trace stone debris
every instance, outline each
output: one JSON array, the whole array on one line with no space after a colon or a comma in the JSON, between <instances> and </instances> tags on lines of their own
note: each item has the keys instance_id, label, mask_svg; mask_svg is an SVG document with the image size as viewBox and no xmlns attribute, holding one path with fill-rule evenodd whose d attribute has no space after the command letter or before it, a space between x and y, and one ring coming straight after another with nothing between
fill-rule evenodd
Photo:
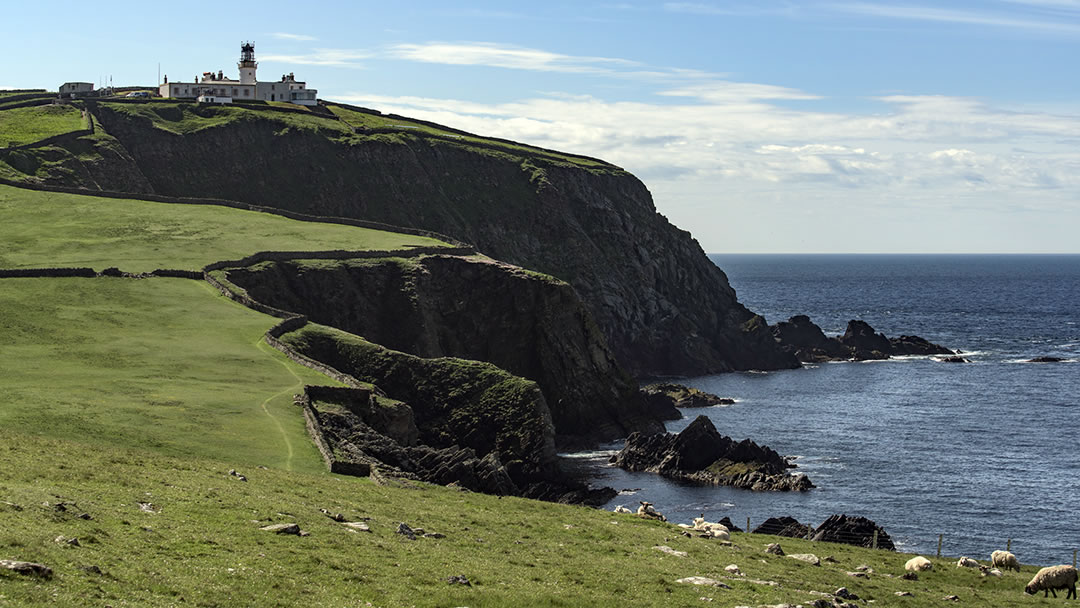
<instances>
[{"instance_id":1,"label":"stone debris","mask_svg":"<svg viewBox=\"0 0 1080 608\"><path fill-rule=\"evenodd\" d=\"M40 563L12 560L0 560L0 568L11 570L19 574L39 576L46 578L51 577L53 573L52 569Z\"/></svg>"},{"instance_id":2,"label":"stone debris","mask_svg":"<svg viewBox=\"0 0 1080 608\"><path fill-rule=\"evenodd\" d=\"M786 556L793 559L805 562L815 566L820 566L820 559L816 555L812 554L791 554Z\"/></svg>"},{"instance_id":3,"label":"stone debris","mask_svg":"<svg viewBox=\"0 0 1080 608\"><path fill-rule=\"evenodd\" d=\"M144 512L153 514L158 512L161 510L151 503L147 502L139 502L138 505L139 509Z\"/></svg>"},{"instance_id":4,"label":"stone debris","mask_svg":"<svg viewBox=\"0 0 1080 608\"><path fill-rule=\"evenodd\" d=\"M679 551L665 545L655 546L652 548L654 549L670 555L681 557L687 557L688 553L684 551Z\"/></svg>"},{"instance_id":5,"label":"stone debris","mask_svg":"<svg viewBox=\"0 0 1080 608\"><path fill-rule=\"evenodd\" d=\"M899 591L895 592L896 597L897 596L904 597L910 597L914 595L910 592L906 591Z\"/></svg>"},{"instance_id":6,"label":"stone debris","mask_svg":"<svg viewBox=\"0 0 1080 608\"><path fill-rule=\"evenodd\" d=\"M731 587L717 580L705 577L695 576L687 577L676 580L677 583L709 586L723 589L731 589Z\"/></svg>"},{"instance_id":7,"label":"stone debris","mask_svg":"<svg viewBox=\"0 0 1080 608\"><path fill-rule=\"evenodd\" d=\"M784 556L785 554L780 545L775 543L771 543L766 547L765 552L771 554L779 556Z\"/></svg>"},{"instance_id":8,"label":"stone debris","mask_svg":"<svg viewBox=\"0 0 1080 608\"><path fill-rule=\"evenodd\" d=\"M404 536L410 540L416 540L416 534L410 526L403 522L401 522L397 528L396 533Z\"/></svg>"},{"instance_id":9,"label":"stone debris","mask_svg":"<svg viewBox=\"0 0 1080 608\"><path fill-rule=\"evenodd\" d=\"M918 580L918 576L917 573L913 572L907 572L900 577L901 578L905 580Z\"/></svg>"},{"instance_id":10,"label":"stone debris","mask_svg":"<svg viewBox=\"0 0 1080 608\"><path fill-rule=\"evenodd\" d=\"M18 512L23 510L23 507L15 503L7 501L0 501L0 505L4 505L13 510Z\"/></svg>"},{"instance_id":11,"label":"stone debris","mask_svg":"<svg viewBox=\"0 0 1080 608\"><path fill-rule=\"evenodd\" d=\"M867 572L859 571L851 571L845 573L850 577L867 579L869 576Z\"/></svg>"},{"instance_id":12,"label":"stone debris","mask_svg":"<svg viewBox=\"0 0 1080 608\"><path fill-rule=\"evenodd\" d=\"M828 563L838 563L836 559L833 556L829 555L822 558L822 561Z\"/></svg>"},{"instance_id":13,"label":"stone debris","mask_svg":"<svg viewBox=\"0 0 1080 608\"><path fill-rule=\"evenodd\" d=\"M301 535L301 530L298 524L294 523L281 523L279 524L273 524L261 527L260 530L272 532L279 534Z\"/></svg>"},{"instance_id":14,"label":"stone debris","mask_svg":"<svg viewBox=\"0 0 1080 608\"><path fill-rule=\"evenodd\" d=\"M845 587L840 587L832 594L838 598L852 601L856 601L860 598L857 595L851 592Z\"/></svg>"},{"instance_id":15,"label":"stone debris","mask_svg":"<svg viewBox=\"0 0 1080 608\"><path fill-rule=\"evenodd\" d=\"M426 532L421 535L425 538L429 538L438 539L445 538L445 534L434 532Z\"/></svg>"},{"instance_id":16,"label":"stone debris","mask_svg":"<svg viewBox=\"0 0 1080 608\"><path fill-rule=\"evenodd\" d=\"M344 523L346 518L342 513L338 513L332 512L326 509L321 509L319 511L331 519L336 522Z\"/></svg>"},{"instance_id":17,"label":"stone debris","mask_svg":"<svg viewBox=\"0 0 1080 608\"><path fill-rule=\"evenodd\" d=\"M244 475L240 474L234 469L230 469L228 472L229 475L237 478L241 481L246 483L247 479Z\"/></svg>"},{"instance_id":18,"label":"stone debris","mask_svg":"<svg viewBox=\"0 0 1080 608\"><path fill-rule=\"evenodd\" d=\"M74 537L70 538L60 535L55 538L54 542L58 544L66 544L70 546L77 547L81 546L79 540Z\"/></svg>"},{"instance_id":19,"label":"stone debris","mask_svg":"<svg viewBox=\"0 0 1080 608\"><path fill-rule=\"evenodd\" d=\"M352 530L364 532L371 532L370 527L366 522L343 522L344 526Z\"/></svg>"},{"instance_id":20,"label":"stone debris","mask_svg":"<svg viewBox=\"0 0 1080 608\"><path fill-rule=\"evenodd\" d=\"M861 565L857 567L856 566L855 571L871 573L874 571L867 565Z\"/></svg>"},{"instance_id":21,"label":"stone debris","mask_svg":"<svg viewBox=\"0 0 1080 608\"><path fill-rule=\"evenodd\" d=\"M944 596L943 600L948 601L958 602L960 598L958 596L954 595Z\"/></svg>"},{"instance_id":22,"label":"stone debris","mask_svg":"<svg viewBox=\"0 0 1080 608\"><path fill-rule=\"evenodd\" d=\"M725 571L730 574L740 576L742 575L740 568L735 564L731 564L725 567Z\"/></svg>"},{"instance_id":23,"label":"stone debris","mask_svg":"<svg viewBox=\"0 0 1080 608\"><path fill-rule=\"evenodd\" d=\"M451 576L446 579L449 584L457 584L465 586L471 586L470 581L463 575L454 575L456 576Z\"/></svg>"},{"instance_id":24,"label":"stone debris","mask_svg":"<svg viewBox=\"0 0 1080 608\"><path fill-rule=\"evenodd\" d=\"M86 566L82 566L79 568L90 574L101 575L105 574L98 566L94 565L90 565Z\"/></svg>"}]
</instances>

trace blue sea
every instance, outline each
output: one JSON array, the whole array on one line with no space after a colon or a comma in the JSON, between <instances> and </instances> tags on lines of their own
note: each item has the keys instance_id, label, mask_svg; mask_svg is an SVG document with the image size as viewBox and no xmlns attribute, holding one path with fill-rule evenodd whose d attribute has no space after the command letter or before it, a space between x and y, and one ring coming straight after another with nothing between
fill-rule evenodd
<instances>
[{"instance_id":1,"label":"blue sea","mask_svg":"<svg viewBox=\"0 0 1080 608\"><path fill-rule=\"evenodd\" d=\"M604 465L608 451L574 455L598 484L626 490L606 507L648 500L673 521L687 521L703 512L710 521L726 516L739 526L760 524L767 517L787 515L815 526L835 512L868 517L884 527L900 550L934 555L941 535L943 555L985 559L1009 543L1022 562L1040 564L1071 563L1080 543L1080 255L712 255L713 259L728 275L740 301L772 323L805 313L829 335L842 334L849 319L862 319L890 337L911 333L964 353L971 363L947 363L919 356L879 362L826 363L788 371L712 375L685 379L688 385L737 400L732 406L684 410L685 418L668 424L668 431L678 432L699 414L709 416L721 433L740 439L748 437L791 457L818 487L806 493L761 493L725 488L681 485L650 474L630 473ZM1064 358L1062 363L1025 363L1038 355Z\"/></svg>"}]
</instances>

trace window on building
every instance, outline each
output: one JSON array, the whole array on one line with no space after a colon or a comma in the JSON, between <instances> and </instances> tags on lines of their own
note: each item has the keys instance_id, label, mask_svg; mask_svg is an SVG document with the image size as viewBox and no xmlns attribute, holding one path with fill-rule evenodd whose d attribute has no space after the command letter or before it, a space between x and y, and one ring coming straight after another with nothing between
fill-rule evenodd
<instances>
[{"instance_id":1,"label":"window on building","mask_svg":"<svg viewBox=\"0 0 1080 608\"><path fill-rule=\"evenodd\" d=\"M232 94L234 97L238 96L238 91L235 87L233 90L232 88Z\"/></svg>"},{"instance_id":2,"label":"window on building","mask_svg":"<svg viewBox=\"0 0 1080 608\"><path fill-rule=\"evenodd\" d=\"M244 89L244 96L246 97L250 96L250 90L248 89Z\"/></svg>"},{"instance_id":3,"label":"window on building","mask_svg":"<svg viewBox=\"0 0 1080 608\"><path fill-rule=\"evenodd\" d=\"M180 90L180 88L178 87L173 87L173 93L174 95L178 95Z\"/></svg>"}]
</instances>

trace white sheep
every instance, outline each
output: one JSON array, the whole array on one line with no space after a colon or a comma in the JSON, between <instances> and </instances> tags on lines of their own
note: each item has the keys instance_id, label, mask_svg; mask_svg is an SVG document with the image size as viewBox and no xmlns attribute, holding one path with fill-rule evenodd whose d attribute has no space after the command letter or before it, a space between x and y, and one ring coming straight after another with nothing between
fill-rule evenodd
<instances>
[{"instance_id":1,"label":"white sheep","mask_svg":"<svg viewBox=\"0 0 1080 608\"><path fill-rule=\"evenodd\" d=\"M633 512L629 509L622 505L617 505L613 511L615 513L619 513L632 514Z\"/></svg>"},{"instance_id":2,"label":"white sheep","mask_svg":"<svg viewBox=\"0 0 1080 608\"><path fill-rule=\"evenodd\" d=\"M905 570L912 572L932 570L932 563L927 558L920 556L916 556L907 561L905 565Z\"/></svg>"},{"instance_id":3,"label":"white sheep","mask_svg":"<svg viewBox=\"0 0 1080 608\"><path fill-rule=\"evenodd\" d=\"M991 561L993 566L1007 570L1014 569L1018 572L1020 571L1020 565L1018 560L1015 555L1007 551L996 550L991 555Z\"/></svg>"},{"instance_id":4,"label":"white sheep","mask_svg":"<svg viewBox=\"0 0 1080 608\"><path fill-rule=\"evenodd\" d=\"M652 503L644 501L639 501L641 506L637 510L636 515L640 517L651 519L656 519L662 521L667 521L667 519L659 512L654 509Z\"/></svg>"},{"instance_id":5,"label":"white sheep","mask_svg":"<svg viewBox=\"0 0 1080 608\"><path fill-rule=\"evenodd\" d=\"M1066 599L1077 597L1076 586L1078 575L1077 569L1070 565L1059 565L1040 569L1023 590L1028 594L1035 594L1040 590L1044 590L1044 598L1051 594L1056 598L1056 589L1068 590Z\"/></svg>"},{"instance_id":6,"label":"white sheep","mask_svg":"<svg viewBox=\"0 0 1080 608\"><path fill-rule=\"evenodd\" d=\"M978 562L972 559L965 556L960 558L957 563L957 567L977 568L980 566Z\"/></svg>"},{"instance_id":7,"label":"white sheep","mask_svg":"<svg viewBox=\"0 0 1080 608\"><path fill-rule=\"evenodd\" d=\"M703 517L693 518L693 529L710 535L714 538L722 540L730 540L730 532L728 528L722 524L705 521Z\"/></svg>"}]
</instances>

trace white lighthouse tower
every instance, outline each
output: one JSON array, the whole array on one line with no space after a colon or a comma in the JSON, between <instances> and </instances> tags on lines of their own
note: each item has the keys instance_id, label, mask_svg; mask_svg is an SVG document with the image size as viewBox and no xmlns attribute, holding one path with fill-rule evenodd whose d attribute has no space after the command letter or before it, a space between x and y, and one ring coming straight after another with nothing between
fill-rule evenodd
<instances>
[{"instance_id":1,"label":"white lighthouse tower","mask_svg":"<svg viewBox=\"0 0 1080 608\"><path fill-rule=\"evenodd\" d=\"M256 84L256 73L257 65L254 54L254 42L244 42L241 46L241 56L238 64L240 80L240 84Z\"/></svg>"}]
</instances>

